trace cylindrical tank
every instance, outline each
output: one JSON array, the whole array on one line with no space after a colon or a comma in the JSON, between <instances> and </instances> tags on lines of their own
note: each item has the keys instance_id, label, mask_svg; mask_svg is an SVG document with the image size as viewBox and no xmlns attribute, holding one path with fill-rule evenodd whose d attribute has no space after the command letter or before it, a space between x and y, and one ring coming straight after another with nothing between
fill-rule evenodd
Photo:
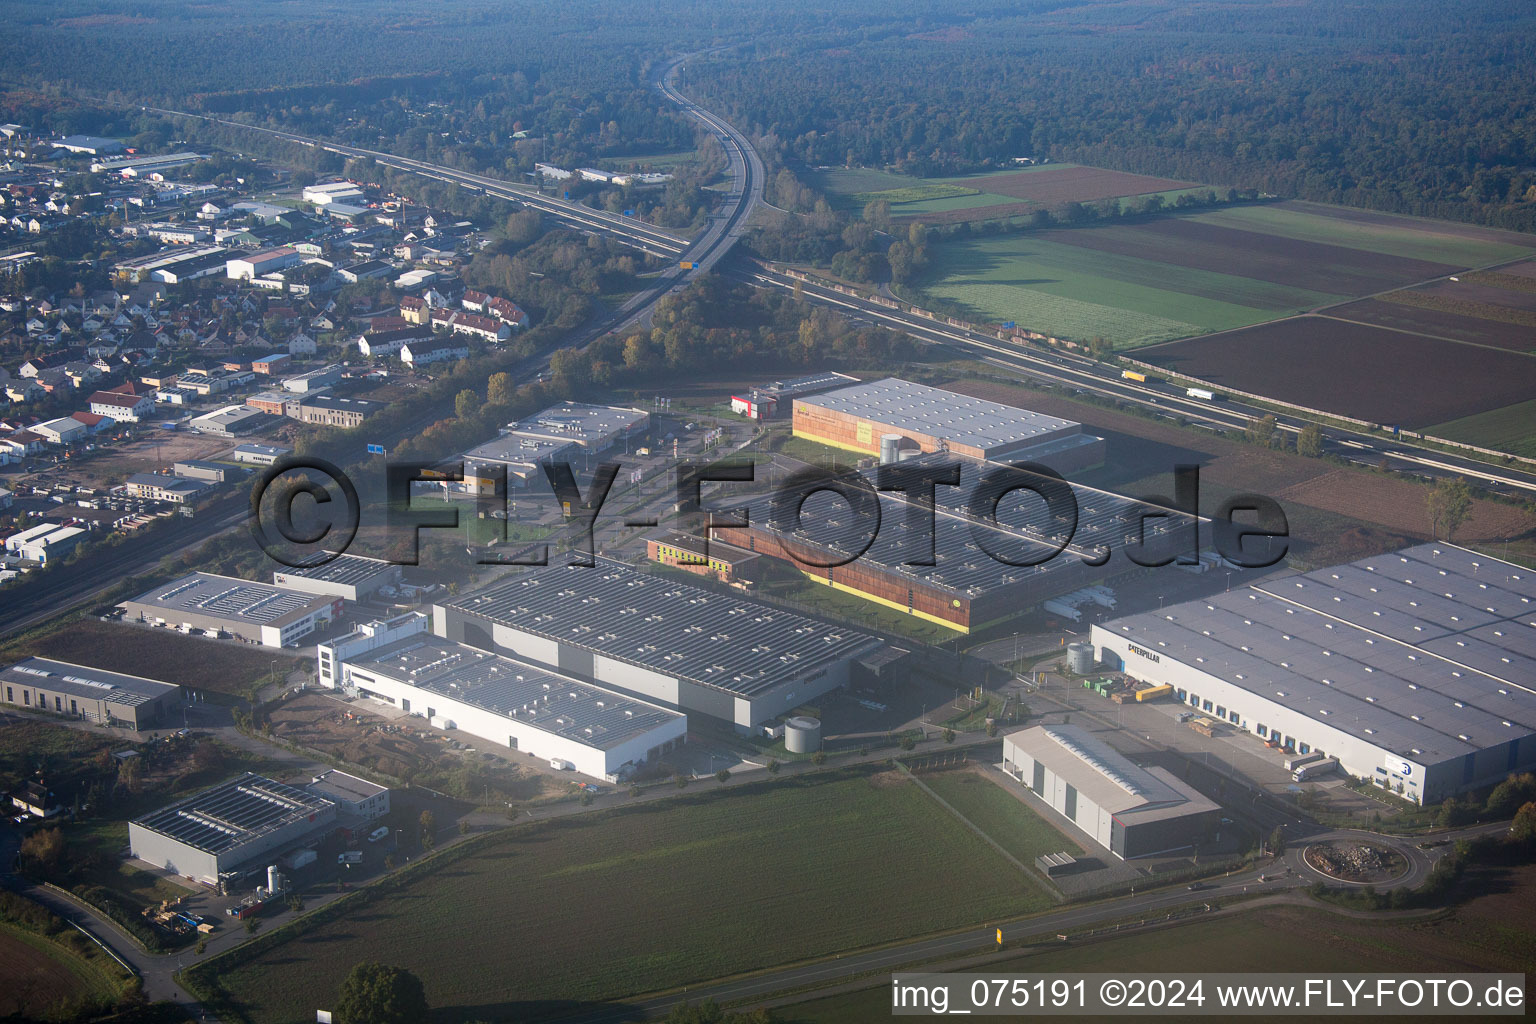
<instances>
[{"instance_id":1,"label":"cylindrical tank","mask_svg":"<svg viewBox=\"0 0 1536 1024\"><path fill-rule=\"evenodd\" d=\"M276 864L268 866L267 873L267 887L268 891L274 893L282 891L282 877Z\"/></svg>"},{"instance_id":2,"label":"cylindrical tank","mask_svg":"<svg viewBox=\"0 0 1536 1024\"><path fill-rule=\"evenodd\" d=\"M1094 649L1092 643L1082 642L1073 642L1067 646L1067 661L1069 671L1076 674L1087 674L1093 670L1095 663Z\"/></svg>"},{"instance_id":3,"label":"cylindrical tank","mask_svg":"<svg viewBox=\"0 0 1536 1024\"><path fill-rule=\"evenodd\" d=\"M888 433L882 435L880 441L880 453L879 460L882 465L894 464L899 460L901 447L902 435L898 433Z\"/></svg>"},{"instance_id":4,"label":"cylindrical tank","mask_svg":"<svg viewBox=\"0 0 1536 1024\"><path fill-rule=\"evenodd\" d=\"M897 461L905 461L909 459L918 457L923 453L921 449L916 447L903 448L899 451Z\"/></svg>"},{"instance_id":5,"label":"cylindrical tank","mask_svg":"<svg viewBox=\"0 0 1536 1024\"><path fill-rule=\"evenodd\" d=\"M818 719L806 716L798 716L788 719L785 724L784 735L786 750L792 753L813 753L821 748L821 724Z\"/></svg>"}]
</instances>

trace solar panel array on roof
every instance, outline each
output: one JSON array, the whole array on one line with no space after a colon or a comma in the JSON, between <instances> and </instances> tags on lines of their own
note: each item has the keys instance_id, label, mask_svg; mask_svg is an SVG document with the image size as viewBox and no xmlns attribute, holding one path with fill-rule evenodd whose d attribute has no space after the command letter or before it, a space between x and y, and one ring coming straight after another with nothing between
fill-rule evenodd
<instances>
[{"instance_id":1,"label":"solar panel array on roof","mask_svg":"<svg viewBox=\"0 0 1536 1024\"><path fill-rule=\"evenodd\" d=\"M348 554L338 554L322 551L300 558L298 566L283 570L282 575L298 576L345 585L354 585L370 579L393 568L392 563L383 560Z\"/></svg>"},{"instance_id":2,"label":"solar panel array on roof","mask_svg":"<svg viewBox=\"0 0 1536 1024\"><path fill-rule=\"evenodd\" d=\"M178 689L177 685L75 664L34 657L0 670L0 679L12 680L27 685L41 686L51 691L75 695L93 700L102 700L127 706L139 706L167 693Z\"/></svg>"},{"instance_id":3,"label":"solar panel array on roof","mask_svg":"<svg viewBox=\"0 0 1536 1024\"><path fill-rule=\"evenodd\" d=\"M1135 500L1074 484L1070 485L1077 504L1077 519L1069 546L1052 558L1049 553L1061 548L1074 524L1055 515L1043 499L1021 491L999 503L995 521L973 516L967 506L982 475L1002 465L951 453L935 452L904 461L902 467L935 467L957 463L961 469L960 485L935 487L934 566L907 565L916 551L925 550L925 527L917 528L907 522L911 504L901 492L881 492L878 531L873 544L867 544L873 519L857 515L843 499L824 494L810 499L801 509L798 529L784 532L775 522L771 495L730 503L748 508L751 527L824 554L827 560L843 561L857 553L857 562L968 598L1020 583L1044 587L1046 579L1064 578L1068 589L1083 585L1097 575L1085 571L1085 559L1092 561L1106 548L1119 559L1139 513L1166 512ZM1179 528L1188 524L1190 518L1176 513L1144 521L1149 551L1171 546ZM860 471L874 490L879 467ZM1045 598L1064 591L1053 584ZM731 541L730 530L720 535ZM976 538L979 530L987 546Z\"/></svg>"},{"instance_id":4,"label":"solar panel array on roof","mask_svg":"<svg viewBox=\"0 0 1536 1024\"><path fill-rule=\"evenodd\" d=\"M859 655L880 645L876 638L774 608L644 573L601 557L594 568L552 566L526 570L445 606L464 613L744 697L817 672L830 664Z\"/></svg>"},{"instance_id":5,"label":"solar panel array on roof","mask_svg":"<svg viewBox=\"0 0 1536 1024\"><path fill-rule=\"evenodd\" d=\"M1536 572L1444 543L1435 543L1277 580L1109 623L1106 629L1269 700L1420 763L1437 761L1505 743L1536 730Z\"/></svg>"},{"instance_id":6,"label":"solar panel array on roof","mask_svg":"<svg viewBox=\"0 0 1536 1024\"><path fill-rule=\"evenodd\" d=\"M577 742L600 749L610 748L683 716L679 714L515 660L446 641L413 637L387 646L349 663L352 668L403 682L524 723Z\"/></svg>"},{"instance_id":7,"label":"solar panel array on roof","mask_svg":"<svg viewBox=\"0 0 1536 1024\"><path fill-rule=\"evenodd\" d=\"M268 624L311 607L327 599L315 595L235 578L203 573L193 573L167 586L155 589L132 599L133 603L151 606L167 614L183 611L194 612L227 620L259 624Z\"/></svg>"},{"instance_id":8,"label":"solar panel array on roof","mask_svg":"<svg viewBox=\"0 0 1536 1024\"><path fill-rule=\"evenodd\" d=\"M307 819L318 811L335 806L332 802L309 792L248 773L239 778L161 809L134 821L139 825L206 853L217 854L231 850L271 831Z\"/></svg>"}]
</instances>

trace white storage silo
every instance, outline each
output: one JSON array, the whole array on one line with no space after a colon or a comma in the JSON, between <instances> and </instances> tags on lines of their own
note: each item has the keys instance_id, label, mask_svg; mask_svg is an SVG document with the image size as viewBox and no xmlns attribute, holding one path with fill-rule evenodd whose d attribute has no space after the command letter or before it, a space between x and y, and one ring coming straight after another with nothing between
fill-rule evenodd
<instances>
[{"instance_id":1,"label":"white storage silo","mask_svg":"<svg viewBox=\"0 0 1536 1024\"><path fill-rule=\"evenodd\" d=\"M821 748L821 724L818 719L807 716L796 716L785 721L784 740L787 751L793 753L813 753Z\"/></svg>"}]
</instances>

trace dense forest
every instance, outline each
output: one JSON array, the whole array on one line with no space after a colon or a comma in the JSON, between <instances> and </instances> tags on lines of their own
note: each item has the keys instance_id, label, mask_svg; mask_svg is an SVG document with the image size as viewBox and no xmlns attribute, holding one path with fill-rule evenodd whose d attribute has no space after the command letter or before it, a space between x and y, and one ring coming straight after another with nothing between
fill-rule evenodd
<instances>
[{"instance_id":1,"label":"dense forest","mask_svg":"<svg viewBox=\"0 0 1536 1024\"><path fill-rule=\"evenodd\" d=\"M1536 9L1515 0L1480 0L1452 5L1421 0L1240 0L1172 5L1134 0L1128 3L1065 3L1007 14L931 15L905 34L874 29L771 37L742 52L685 68L685 84L698 99L755 131L800 165L873 166L920 175L957 174L1005 165L1013 156L1047 157L1274 194L1528 229L1536 227Z\"/></svg>"},{"instance_id":2,"label":"dense forest","mask_svg":"<svg viewBox=\"0 0 1536 1024\"><path fill-rule=\"evenodd\" d=\"M684 84L695 96L755 133L781 166L858 165L922 175L955 174L1001 166L1019 155L1069 160L1229 187L1519 228L1536 228L1536 9L1520 0L1475 0L1453 5L1421 0L1218 0L1175 4L1145 0L976 0L955 11L903 0L877 5L844 0L811 12L786 0L682 0L666 9L578 0L552 8L522 0L397 0L362 6L322 0L300 7L271 0L194 5L146 0L127 8L94 0L8 0L0 43L0 115L53 130L135 133L141 103L206 110L508 175L526 173L535 160L646 167L650 159L695 148L695 131L648 86L656 62L674 54L723 47L685 67Z\"/></svg>"}]
</instances>

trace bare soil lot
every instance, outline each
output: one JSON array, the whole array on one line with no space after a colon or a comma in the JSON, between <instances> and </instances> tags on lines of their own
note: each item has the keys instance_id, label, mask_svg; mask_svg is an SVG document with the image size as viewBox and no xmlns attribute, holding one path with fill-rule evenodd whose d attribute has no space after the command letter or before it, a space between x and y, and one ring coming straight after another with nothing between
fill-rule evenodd
<instances>
[{"instance_id":1,"label":"bare soil lot","mask_svg":"<svg viewBox=\"0 0 1536 1024\"><path fill-rule=\"evenodd\" d=\"M1019 172L1014 174L989 176L969 183L985 192L1045 204L1133 196L1195 187L1192 183L1086 166L1076 166Z\"/></svg>"},{"instance_id":2,"label":"bare soil lot","mask_svg":"<svg viewBox=\"0 0 1536 1024\"><path fill-rule=\"evenodd\" d=\"M1213 272L1243 276L1335 295L1365 295L1454 273L1459 267L1204 223L1175 216L1140 224L1064 229L1042 232L1040 237L1065 244Z\"/></svg>"},{"instance_id":3,"label":"bare soil lot","mask_svg":"<svg viewBox=\"0 0 1536 1024\"><path fill-rule=\"evenodd\" d=\"M1292 503L1302 504L1384 526L1400 533L1428 536L1430 530L1424 486L1400 477L1365 473L1340 468L1282 490L1272 495L1283 507ZM1480 500L1475 502L1472 514L1456 533L1459 542L1497 541L1522 534L1528 528L1519 509L1494 502Z\"/></svg>"},{"instance_id":4,"label":"bare soil lot","mask_svg":"<svg viewBox=\"0 0 1536 1024\"><path fill-rule=\"evenodd\" d=\"M1536 331L1529 327L1492 320L1462 316L1451 312L1428 309L1374 299L1366 299L1328 309L1328 316L1481 345L1486 345L1518 352L1536 350Z\"/></svg>"},{"instance_id":5,"label":"bare soil lot","mask_svg":"<svg viewBox=\"0 0 1536 1024\"><path fill-rule=\"evenodd\" d=\"M187 636L172 631L87 618L68 622L60 628L0 647L0 659L13 660L28 656L40 656L106 670L112 670L185 686L198 691L211 691L242 696L271 677L274 659L279 674L292 670L297 660L297 652Z\"/></svg>"},{"instance_id":6,"label":"bare soil lot","mask_svg":"<svg viewBox=\"0 0 1536 1024\"><path fill-rule=\"evenodd\" d=\"M1223 387L1263 394L1311 408L1351 416L1386 425L1416 427L1447 421L1523 401L1536 392L1536 360L1513 353L1464 345L1317 316L1302 316L1213 336L1190 339L1144 348L1143 359Z\"/></svg>"}]
</instances>

